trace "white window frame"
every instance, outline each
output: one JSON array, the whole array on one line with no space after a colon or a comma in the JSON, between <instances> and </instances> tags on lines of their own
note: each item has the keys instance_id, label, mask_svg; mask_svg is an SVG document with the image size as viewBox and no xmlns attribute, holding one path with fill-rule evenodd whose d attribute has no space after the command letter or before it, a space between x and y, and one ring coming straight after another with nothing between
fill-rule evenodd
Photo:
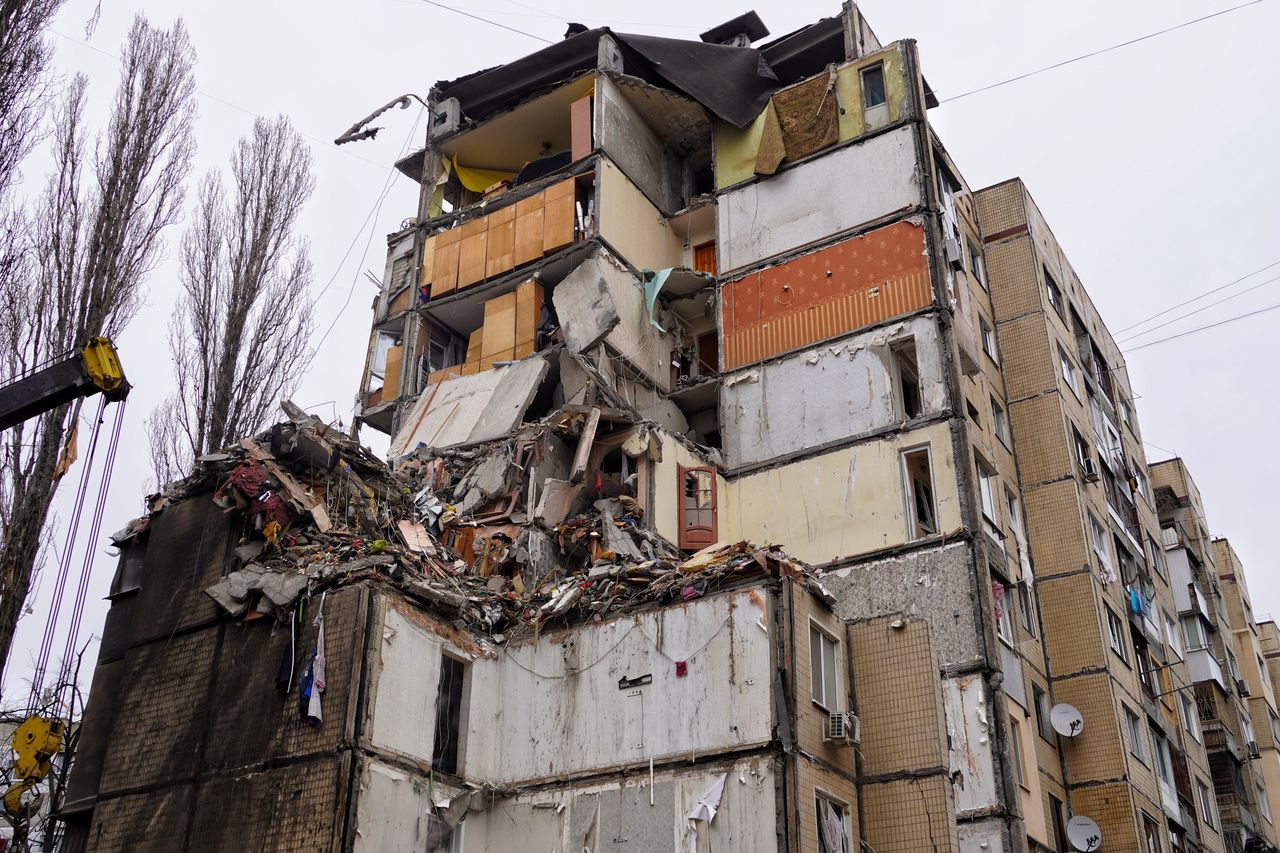
<instances>
[{"instance_id":1,"label":"white window frame","mask_svg":"<svg viewBox=\"0 0 1280 853\"><path fill-rule=\"evenodd\" d=\"M1093 551L1100 561L1103 567L1109 572L1113 569L1110 554L1110 539L1105 528L1091 511L1087 511L1089 522L1092 546Z\"/></svg>"},{"instance_id":2,"label":"white window frame","mask_svg":"<svg viewBox=\"0 0 1280 853\"><path fill-rule=\"evenodd\" d=\"M992 396L990 400L992 415L993 432L1000 441L1008 448L1011 443L1008 418L1006 409Z\"/></svg>"},{"instance_id":3,"label":"white window frame","mask_svg":"<svg viewBox=\"0 0 1280 853\"><path fill-rule=\"evenodd\" d=\"M1125 639L1125 622L1108 606L1104 605L1108 629L1110 649L1119 656L1121 660L1127 664L1129 664L1128 645Z\"/></svg>"},{"instance_id":4,"label":"white window frame","mask_svg":"<svg viewBox=\"0 0 1280 853\"><path fill-rule=\"evenodd\" d=\"M1174 652L1179 659L1185 659L1185 653L1181 638L1181 633L1177 624L1167 610L1161 610L1166 640L1166 645L1170 650Z\"/></svg>"},{"instance_id":5,"label":"white window frame","mask_svg":"<svg viewBox=\"0 0 1280 853\"><path fill-rule=\"evenodd\" d=\"M1184 647L1188 652L1208 648L1209 644L1208 633L1198 615L1191 614L1181 617L1181 625L1183 633ZM1194 626L1194 638L1192 634L1191 626Z\"/></svg>"},{"instance_id":6,"label":"white window frame","mask_svg":"<svg viewBox=\"0 0 1280 853\"><path fill-rule=\"evenodd\" d=\"M1153 755L1155 759L1155 771L1160 781L1172 788L1175 783L1172 767L1172 757L1167 738L1152 729Z\"/></svg>"},{"instance_id":7,"label":"white window frame","mask_svg":"<svg viewBox=\"0 0 1280 853\"><path fill-rule=\"evenodd\" d=\"M814 788L814 796L815 818L821 823L821 813L820 806L823 802L830 808L834 809L840 817L842 836L842 851L831 851L831 853L851 853L851 834L850 805L820 788ZM819 851L823 850L825 846L822 840L822 831L820 826L815 826Z\"/></svg>"},{"instance_id":8,"label":"white window frame","mask_svg":"<svg viewBox=\"0 0 1280 853\"><path fill-rule=\"evenodd\" d=\"M1064 347L1059 343L1058 348L1060 370L1065 384L1067 385L1079 401L1081 392L1078 381L1076 370L1071 360Z\"/></svg>"},{"instance_id":9,"label":"white window frame","mask_svg":"<svg viewBox=\"0 0 1280 853\"><path fill-rule=\"evenodd\" d=\"M974 457L977 474L979 482L980 507L984 519L994 527L999 529L999 513L997 504L995 500L997 488L996 484L997 474L993 466L980 456L975 453Z\"/></svg>"},{"instance_id":10,"label":"white window frame","mask_svg":"<svg viewBox=\"0 0 1280 853\"><path fill-rule=\"evenodd\" d=\"M1207 827L1216 828L1214 803L1211 797L1211 789L1200 779L1196 778L1195 780L1201 818Z\"/></svg>"},{"instance_id":11,"label":"white window frame","mask_svg":"<svg viewBox=\"0 0 1280 853\"><path fill-rule=\"evenodd\" d=\"M1021 614L1023 627L1032 638L1038 638L1035 614L1034 593L1025 581L1016 585L1018 593L1018 603Z\"/></svg>"},{"instance_id":12,"label":"white window frame","mask_svg":"<svg viewBox=\"0 0 1280 853\"><path fill-rule=\"evenodd\" d=\"M987 321L985 317L979 313L979 326L982 350L994 363L999 364L998 349L994 329Z\"/></svg>"},{"instance_id":13,"label":"white window frame","mask_svg":"<svg viewBox=\"0 0 1280 853\"><path fill-rule=\"evenodd\" d=\"M1015 643L1014 625L1011 613L1012 599L1010 593L1011 587L993 576L992 582L993 592L993 604L995 609L997 637L1012 648ZM999 601L995 601L995 591L997 587L1001 590Z\"/></svg>"},{"instance_id":14,"label":"white window frame","mask_svg":"<svg viewBox=\"0 0 1280 853\"><path fill-rule=\"evenodd\" d=\"M1145 766L1149 766L1145 741L1145 730L1139 717L1126 705L1122 705L1124 712L1125 726L1129 739L1129 751L1132 756Z\"/></svg>"},{"instance_id":15,"label":"white window frame","mask_svg":"<svg viewBox=\"0 0 1280 853\"><path fill-rule=\"evenodd\" d=\"M1262 814L1269 824L1274 822L1269 803L1269 799L1264 785L1255 778L1255 786L1257 794L1257 798Z\"/></svg>"},{"instance_id":16,"label":"white window frame","mask_svg":"<svg viewBox=\"0 0 1280 853\"><path fill-rule=\"evenodd\" d=\"M1184 729L1193 740L1200 744L1202 738L1198 710L1194 699L1183 692L1179 692L1179 707Z\"/></svg>"},{"instance_id":17,"label":"white window frame","mask_svg":"<svg viewBox=\"0 0 1280 853\"><path fill-rule=\"evenodd\" d=\"M887 85L887 76L885 67L883 62L878 62L862 67L859 71L859 83L862 103L864 110L869 110L887 106L889 95ZM880 86L884 99L875 103L868 103L867 94L866 77L868 73L879 71L880 78Z\"/></svg>"},{"instance_id":18,"label":"white window frame","mask_svg":"<svg viewBox=\"0 0 1280 853\"><path fill-rule=\"evenodd\" d=\"M938 506L932 471L932 462L931 447L926 445L901 450L899 456L901 477L903 484L906 514L908 541L915 541L939 534L941 525L938 516ZM918 515L915 487L911 475L907 457L921 452L925 453L925 460L929 470L929 484L930 490L929 501L933 516L932 521L935 530L918 535L917 528L923 528Z\"/></svg>"},{"instance_id":19,"label":"white window frame","mask_svg":"<svg viewBox=\"0 0 1280 853\"><path fill-rule=\"evenodd\" d=\"M811 695L813 703L829 712L840 712L840 643L822 626L814 620L810 620L810 651ZM830 659L827 654L829 647Z\"/></svg>"}]
</instances>

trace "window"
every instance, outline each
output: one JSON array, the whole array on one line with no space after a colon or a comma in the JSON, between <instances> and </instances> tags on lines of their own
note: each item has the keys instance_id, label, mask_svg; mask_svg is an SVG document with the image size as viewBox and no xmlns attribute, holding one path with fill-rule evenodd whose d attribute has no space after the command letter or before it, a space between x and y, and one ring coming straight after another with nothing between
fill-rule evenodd
<instances>
[{"instance_id":1,"label":"window","mask_svg":"<svg viewBox=\"0 0 1280 853\"><path fill-rule=\"evenodd\" d=\"M816 792L813 797L818 810L818 853L849 853L849 807Z\"/></svg>"},{"instance_id":2,"label":"window","mask_svg":"<svg viewBox=\"0 0 1280 853\"><path fill-rule=\"evenodd\" d=\"M1207 634L1199 616L1195 615L1182 616L1182 625L1186 651L1193 651L1208 647L1208 642Z\"/></svg>"},{"instance_id":3,"label":"window","mask_svg":"<svg viewBox=\"0 0 1280 853\"><path fill-rule=\"evenodd\" d=\"M995 483L996 475L993 469L982 458L975 455L975 461L979 482L982 513L985 519L993 525L998 525L997 518L998 514L995 500L996 488Z\"/></svg>"},{"instance_id":4,"label":"window","mask_svg":"<svg viewBox=\"0 0 1280 853\"><path fill-rule=\"evenodd\" d=\"M433 768L445 773L457 773L461 725L463 692L465 681L465 664L447 655L442 655L439 686L436 702L436 714L432 763Z\"/></svg>"},{"instance_id":5,"label":"window","mask_svg":"<svg viewBox=\"0 0 1280 853\"><path fill-rule=\"evenodd\" d=\"M1162 783L1170 787L1175 785L1172 764L1172 758L1167 739L1153 728L1152 737L1154 746L1153 753L1155 759L1157 776Z\"/></svg>"},{"instance_id":6,"label":"window","mask_svg":"<svg viewBox=\"0 0 1280 853\"><path fill-rule=\"evenodd\" d=\"M1264 661L1261 655L1257 655L1256 660L1258 667L1260 683L1265 687L1269 687L1269 675Z\"/></svg>"},{"instance_id":7,"label":"window","mask_svg":"<svg viewBox=\"0 0 1280 853\"><path fill-rule=\"evenodd\" d=\"M893 359L898 398L899 416L903 419L911 419L919 416L922 412L922 405L917 357L913 339L908 339L892 346Z\"/></svg>"},{"instance_id":8,"label":"window","mask_svg":"<svg viewBox=\"0 0 1280 853\"><path fill-rule=\"evenodd\" d=\"M1259 782L1255 782L1255 786L1257 794L1257 801L1263 816L1269 823L1273 822L1273 819L1265 787Z\"/></svg>"},{"instance_id":9,"label":"window","mask_svg":"<svg viewBox=\"0 0 1280 853\"><path fill-rule=\"evenodd\" d=\"M1104 605L1108 625L1110 648L1127 664L1129 659L1125 637L1125 627L1123 621L1114 612L1111 608Z\"/></svg>"},{"instance_id":10,"label":"window","mask_svg":"<svg viewBox=\"0 0 1280 853\"><path fill-rule=\"evenodd\" d=\"M1010 610L1012 606L1012 600L1008 593L1010 589L1003 582L993 577L992 585L993 608L996 621L996 629L998 637L1007 644L1012 646L1014 642L1014 636L1012 616Z\"/></svg>"},{"instance_id":11,"label":"window","mask_svg":"<svg viewBox=\"0 0 1280 853\"><path fill-rule=\"evenodd\" d=\"M1046 286L1046 292L1049 304L1061 318L1065 318L1063 299L1061 291L1046 268L1044 271Z\"/></svg>"},{"instance_id":12,"label":"window","mask_svg":"<svg viewBox=\"0 0 1280 853\"><path fill-rule=\"evenodd\" d=\"M1184 691L1178 694L1183 727L1193 740L1200 743L1201 737L1198 710L1193 698Z\"/></svg>"},{"instance_id":13,"label":"window","mask_svg":"<svg viewBox=\"0 0 1280 853\"><path fill-rule=\"evenodd\" d=\"M887 98L883 63L877 63L861 70L861 75L863 102L865 108L870 109L887 103Z\"/></svg>"},{"instance_id":14,"label":"window","mask_svg":"<svg viewBox=\"0 0 1280 853\"><path fill-rule=\"evenodd\" d=\"M1137 464L1130 463L1130 467L1133 482L1132 484L1134 493L1141 495L1149 501L1150 497L1149 485L1145 474L1141 470Z\"/></svg>"},{"instance_id":15,"label":"window","mask_svg":"<svg viewBox=\"0 0 1280 853\"><path fill-rule=\"evenodd\" d=\"M1049 796L1051 821L1054 841L1056 850L1064 853L1070 849L1066 835L1065 827L1067 822L1064 803L1051 794Z\"/></svg>"},{"instance_id":16,"label":"window","mask_svg":"<svg viewBox=\"0 0 1280 853\"><path fill-rule=\"evenodd\" d=\"M984 289L986 288L984 263L981 251L974 242L968 240L967 245L970 264L970 270L973 276Z\"/></svg>"},{"instance_id":17,"label":"window","mask_svg":"<svg viewBox=\"0 0 1280 853\"><path fill-rule=\"evenodd\" d=\"M1077 398L1080 398L1081 391L1078 382L1077 373L1071 360L1065 349L1059 346L1058 351L1060 362L1060 366L1063 380Z\"/></svg>"},{"instance_id":18,"label":"window","mask_svg":"<svg viewBox=\"0 0 1280 853\"><path fill-rule=\"evenodd\" d=\"M1280 717L1277 717L1276 713L1268 709L1270 726L1273 739L1278 746L1280 746Z\"/></svg>"},{"instance_id":19,"label":"window","mask_svg":"<svg viewBox=\"0 0 1280 853\"><path fill-rule=\"evenodd\" d=\"M1037 686L1032 686L1033 701L1037 717L1037 731L1042 738L1051 743L1056 743L1055 733L1052 728L1050 715L1051 709L1046 693Z\"/></svg>"},{"instance_id":20,"label":"window","mask_svg":"<svg viewBox=\"0 0 1280 853\"><path fill-rule=\"evenodd\" d=\"M812 700L830 713L840 710L838 699L838 673L837 642L811 622L810 627L810 660Z\"/></svg>"},{"instance_id":21,"label":"window","mask_svg":"<svg viewBox=\"0 0 1280 853\"><path fill-rule=\"evenodd\" d=\"M1162 611L1165 635L1168 648L1172 651L1180 658L1186 657L1185 656L1181 640L1181 636L1176 623L1171 615L1166 611Z\"/></svg>"},{"instance_id":22,"label":"window","mask_svg":"<svg viewBox=\"0 0 1280 853\"><path fill-rule=\"evenodd\" d=\"M1154 539L1148 537L1146 541L1150 565L1155 573L1163 578L1168 579L1168 571L1166 559L1163 549Z\"/></svg>"},{"instance_id":23,"label":"window","mask_svg":"<svg viewBox=\"0 0 1280 853\"><path fill-rule=\"evenodd\" d=\"M1132 428L1132 410L1128 400L1120 399L1118 405L1120 415L1124 423Z\"/></svg>"},{"instance_id":24,"label":"window","mask_svg":"<svg viewBox=\"0 0 1280 853\"><path fill-rule=\"evenodd\" d=\"M1013 531L1017 539L1021 542L1024 536L1020 507L1018 499L1010 489L1005 488L1005 499L1007 515L1010 527Z\"/></svg>"},{"instance_id":25,"label":"window","mask_svg":"<svg viewBox=\"0 0 1280 853\"><path fill-rule=\"evenodd\" d=\"M995 334L992 328L987 322L985 318L979 315L979 322L981 342L984 353L994 362L999 362L997 351Z\"/></svg>"},{"instance_id":26,"label":"window","mask_svg":"<svg viewBox=\"0 0 1280 853\"><path fill-rule=\"evenodd\" d=\"M1010 717L1010 741L1011 759L1013 763L1017 781L1020 786L1026 788L1024 772L1020 725L1018 721Z\"/></svg>"},{"instance_id":27,"label":"window","mask_svg":"<svg viewBox=\"0 0 1280 853\"><path fill-rule=\"evenodd\" d=\"M1145 744L1145 734L1138 716L1126 706L1123 707L1130 752L1139 761L1146 766L1147 760Z\"/></svg>"},{"instance_id":28,"label":"window","mask_svg":"<svg viewBox=\"0 0 1280 853\"><path fill-rule=\"evenodd\" d=\"M1111 566L1109 540L1105 529L1090 511L1088 516L1093 549L1095 554L1101 562L1102 566L1109 570Z\"/></svg>"},{"instance_id":29,"label":"window","mask_svg":"<svg viewBox=\"0 0 1280 853\"><path fill-rule=\"evenodd\" d=\"M681 483L681 525L679 533L679 547L686 550L696 550L716 543L718 530L717 515L717 495L715 470L709 467L687 468L681 467L679 471Z\"/></svg>"},{"instance_id":30,"label":"window","mask_svg":"<svg viewBox=\"0 0 1280 853\"><path fill-rule=\"evenodd\" d=\"M1022 623L1028 634L1033 638L1037 636L1036 623L1036 616L1034 607L1033 594L1028 584L1025 581L1017 585L1019 605L1021 611Z\"/></svg>"},{"instance_id":31,"label":"window","mask_svg":"<svg viewBox=\"0 0 1280 853\"><path fill-rule=\"evenodd\" d=\"M1162 853L1159 831L1157 824L1147 815L1143 812L1142 819L1144 853Z\"/></svg>"},{"instance_id":32,"label":"window","mask_svg":"<svg viewBox=\"0 0 1280 853\"><path fill-rule=\"evenodd\" d=\"M1214 807L1212 795L1209 788L1201 780L1197 779L1196 784L1197 796L1201 818L1205 825L1211 828L1215 827L1214 816Z\"/></svg>"},{"instance_id":33,"label":"window","mask_svg":"<svg viewBox=\"0 0 1280 853\"><path fill-rule=\"evenodd\" d=\"M1226 648L1226 654L1228 669L1231 677L1237 681L1241 680L1241 676L1239 670L1237 658L1230 648Z\"/></svg>"},{"instance_id":34,"label":"window","mask_svg":"<svg viewBox=\"0 0 1280 853\"><path fill-rule=\"evenodd\" d=\"M918 539L938 533L938 527L934 499L929 450L925 448L905 452L901 455L905 497L907 504L908 534L911 539Z\"/></svg>"},{"instance_id":35,"label":"window","mask_svg":"<svg viewBox=\"0 0 1280 853\"><path fill-rule=\"evenodd\" d=\"M1005 410L993 396L990 401L991 405L993 430L1000 441L1008 447L1010 444L1010 439L1007 415Z\"/></svg>"},{"instance_id":36,"label":"window","mask_svg":"<svg viewBox=\"0 0 1280 853\"><path fill-rule=\"evenodd\" d=\"M1077 460L1080 464L1083 471L1087 474L1093 473L1096 470L1093 465L1093 455L1089 444L1083 437L1073 424L1072 431Z\"/></svg>"},{"instance_id":37,"label":"window","mask_svg":"<svg viewBox=\"0 0 1280 853\"><path fill-rule=\"evenodd\" d=\"M966 400L966 409L968 415L975 425L981 428L982 424L980 417L980 414L976 406L970 401Z\"/></svg>"}]
</instances>

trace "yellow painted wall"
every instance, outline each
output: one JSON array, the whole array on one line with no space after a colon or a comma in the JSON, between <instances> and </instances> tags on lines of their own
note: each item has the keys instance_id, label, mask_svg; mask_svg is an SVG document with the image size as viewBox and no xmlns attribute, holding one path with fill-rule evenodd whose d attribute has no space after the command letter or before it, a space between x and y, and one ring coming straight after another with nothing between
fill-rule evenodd
<instances>
[{"instance_id":1,"label":"yellow painted wall","mask_svg":"<svg viewBox=\"0 0 1280 853\"><path fill-rule=\"evenodd\" d=\"M656 433L662 445L662 461L654 464L651 469L655 482L656 505L653 509L653 522L657 533L673 543L679 542L681 498L678 467L698 467L707 465L706 461L699 458L671 436L661 433ZM717 494L720 506L724 506L727 491L725 480L717 473ZM719 519L719 539L723 541L738 541L726 534L724 512L722 508Z\"/></svg>"},{"instance_id":2,"label":"yellow painted wall","mask_svg":"<svg viewBox=\"0 0 1280 853\"><path fill-rule=\"evenodd\" d=\"M1039 737L1036 728L1036 719L1006 695L1005 700L1006 710L1010 718L1018 722L1022 757L1022 783L1019 787L1020 800L1027 835L1046 846L1053 841L1048 834L1047 823L1043 807L1044 799L1036 755L1036 748Z\"/></svg>"},{"instance_id":3,"label":"yellow painted wall","mask_svg":"<svg viewBox=\"0 0 1280 853\"><path fill-rule=\"evenodd\" d=\"M884 440L867 442L730 481L720 512L720 539L730 541L741 539L780 545L795 557L813 563L822 563L906 543L908 531L899 454L901 450L929 444L936 504L942 532L952 532L961 526L958 489L949 431L945 422Z\"/></svg>"},{"instance_id":4,"label":"yellow painted wall","mask_svg":"<svg viewBox=\"0 0 1280 853\"><path fill-rule=\"evenodd\" d=\"M660 213L614 164L602 156L600 160L598 199L598 233L623 257L633 266L639 269L650 268L656 270L680 265L683 251L682 240L667 226Z\"/></svg>"},{"instance_id":5,"label":"yellow painted wall","mask_svg":"<svg viewBox=\"0 0 1280 853\"><path fill-rule=\"evenodd\" d=\"M862 99L860 69L880 62L884 62L887 103L889 114L888 123L893 123L902 117L909 87L905 71L905 63L901 44L895 44L875 53L838 67L836 88L845 113L838 116L838 140L842 142L862 135L867 131ZM747 128L740 130L725 122L716 122L714 132L716 186L721 189L751 178L754 174L756 155L764 127L766 110Z\"/></svg>"}]
</instances>

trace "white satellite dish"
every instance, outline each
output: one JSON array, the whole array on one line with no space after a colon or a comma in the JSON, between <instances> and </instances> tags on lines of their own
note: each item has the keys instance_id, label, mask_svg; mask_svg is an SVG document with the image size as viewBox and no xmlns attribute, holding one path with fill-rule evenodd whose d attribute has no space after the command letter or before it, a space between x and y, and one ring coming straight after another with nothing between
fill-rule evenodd
<instances>
[{"instance_id":1,"label":"white satellite dish","mask_svg":"<svg viewBox=\"0 0 1280 853\"><path fill-rule=\"evenodd\" d=\"M1082 853L1087 853L1098 850L1101 846L1101 833L1097 824L1089 818L1084 816L1074 816L1067 822L1066 832L1068 839L1073 849Z\"/></svg>"},{"instance_id":2,"label":"white satellite dish","mask_svg":"<svg viewBox=\"0 0 1280 853\"><path fill-rule=\"evenodd\" d=\"M1082 731L1084 722L1081 714L1073 705L1061 703L1054 706L1050 712L1050 723L1055 732L1065 737L1074 737Z\"/></svg>"}]
</instances>

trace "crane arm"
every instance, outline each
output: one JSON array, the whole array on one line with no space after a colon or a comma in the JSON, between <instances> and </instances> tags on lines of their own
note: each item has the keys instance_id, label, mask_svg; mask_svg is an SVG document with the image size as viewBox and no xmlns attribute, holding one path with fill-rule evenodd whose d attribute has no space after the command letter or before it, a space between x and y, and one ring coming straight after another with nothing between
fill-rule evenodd
<instances>
[{"instance_id":1,"label":"crane arm","mask_svg":"<svg viewBox=\"0 0 1280 853\"><path fill-rule=\"evenodd\" d=\"M79 352L0 388L0 431L74 400L101 392L112 402L123 400L130 390L115 349L110 340L104 337L95 337Z\"/></svg>"}]
</instances>

